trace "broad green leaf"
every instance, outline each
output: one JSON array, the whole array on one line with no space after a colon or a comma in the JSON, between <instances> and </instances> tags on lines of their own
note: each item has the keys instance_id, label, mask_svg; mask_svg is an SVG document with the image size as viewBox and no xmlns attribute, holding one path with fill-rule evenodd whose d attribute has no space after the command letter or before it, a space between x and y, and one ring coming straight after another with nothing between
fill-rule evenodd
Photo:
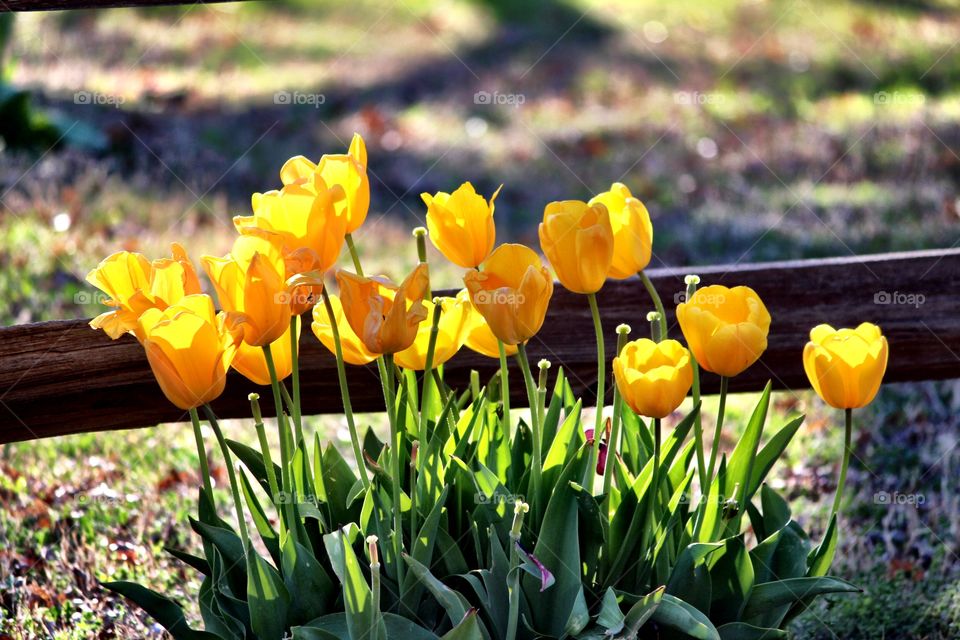
<instances>
[{"instance_id":1,"label":"broad green leaf","mask_svg":"<svg viewBox=\"0 0 960 640\"><path fill-rule=\"evenodd\" d=\"M771 386L768 382L759 401L752 414L730 457L724 487L724 497L733 498L747 502L751 496L747 493L752 476L758 449L768 411ZM728 526L728 531L735 534L740 521L739 516L732 519ZM734 492L739 486L739 493L734 496ZM739 513L744 513L742 507Z\"/></svg>"},{"instance_id":2,"label":"broad green leaf","mask_svg":"<svg viewBox=\"0 0 960 640\"><path fill-rule=\"evenodd\" d=\"M722 542L715 543L692 543L682 550L678 557L666 586L666 593L680 598L705 613L709 613L712 592L710 578L705 561L710 554L724 547Z\"/></svg>"},{"instance_id":3,"label":"broad green leaf","mask_svg":"<svg viewBox=\"0 0 960 640\"><path fill-rule=\"evenodd\" d=\"M412 557L425 566L429 567L432 563L437 531L448 492L448 487L444 487L439 499L433 506L430 512L420 528L419 534L413 542ZM417 611L422 591L423 585L411 571L405 577L405 588L403 592L403 598L407 611Z\"/></svg>"},{"instance_id":4,"label":"broad green leaf","mask_svg":"<svg viewBox=\"0 0 960 640\"><path fill-rule=\"evenodd\" d=\"M377 640L372 636L365 638L351 635L347 616L342 612L321 617L303 626L293 628L293 640ZM383 629L386 640L439 640L436 635L411 621L395 614L383 613Z\"/></svg>"},{"instance_id":5,"label":"broad green leaf","mask_svg":"<svg viewBox=\"0 0 960 640\"><path fill-rule=\"evenodd\" d=\"M101 583L104 588L119 594L133 601L169 632L175 640L215 640L219 637L212 633L190 629L185 619L182 609L175 602L160 594L135 583L123 581Z\"/></svg>"},{"instance_id":6,"label":"broad green leaf","mask_svg":"<svg viewBox=\"0 0 960 640\"><path fill-rule=\"evenodd\" d=\"M716 629L720 635L721 640L785 640L789 637L787 632L778 629L764 628L754 626L739 622L724 624Z\"/></svg>"},{"instance_id":7,"label":"broad green leaf","mask_svg":"<svg viewBox=\"0 0 960 640\"><path fill-rule=\"evenodd\" d=\"M791 519L791 513L788 503L778 494L764 483L761 487L761 505L764 530L771 533L782 529Z\"/></svg>"},{"instance_id":8,"label":"broad green leaf","mask_svg":"<svg viewBox=\"0 0 960 640\"><path fill-rule=\"evenodd\" d=\"M256 495L245 471L240 468L239 473L241 488L250 511L251 517L265 547L276 565L280 564L279 536L271 524L269 518Z\"/></svg>"},{"instance_id":9,"label":"broad green leaf","mask_svg":"<svg viewBox=\"0 0 960 640\"><path fill-rule=\"evenodd\" d=\"M332 520L328 526L339 528L349 523L358 521L359 515L359 505L349 506L348 501L350 491L357 479L353 471L333 444L329 444L325 450L322 458L323 480Z\"/></svg>"},{"instance_id":10,"label":"broad green leaf","mask_svg":"<svg viewBox=\"0 0 960 640\"><path fill-rule=\"evenodd\" d=\"M765 612L778 607L792 604L802 599L830 593L859 592L859 588L844 580L832 577L803 577L759 584L755 585L748 601L742 613L741 620L750 623L761 618Z\"/></svg>"},{"instance_id":11,"label":"broad green leaf","mask_svg":"<svg viewBox=\"0 0 960 640\"><path fill-rule=\"evenodd\" d=\"M214 580L209 574L202 582L198 594L198 603L205 630L227 640L243 640L245 633L244 626L223 612L219 606L214 587Z\"/></svg>"},{"instance_id":12,"label":"broad green leaf","mask_svg":"<svg viewBox=\"0 0 960 640\"><path fill-rule=\"evenodd\" d=\"M823 540L813 553L809 569L808 575L814 577L825 576L831 567L837 545L838 539L837 517L835 513L831 518Z\"/></svg>"},{"instance_id":13,"label":"broad green leaf","mask_svg":"<svg viewBox=\"0 0 960 640\"><path fill-rule=\"evenodd\" d=\"M251 548L247 555L247 601L249 606L251 625L259 640L283 640L287 627L287 614L290 601L290 597L281 577L273 567Z\"/></svg>"},{"instance_id":14,"label":"broad green leaf","mask_svg":"<svg viewBox=\"0 0 960 640\"><path fill-rule=\"evenodd\" d=\"M182 562L193 568L205 576L209 576L211 571L208 561L204 558L193 555L184 551L168 547L164 547L165 551Z\"/></svg>"},{"instance_id":15,"label":"broad green leaf","mask_svg":"<svg viewBox=\"0 0 960 640\"><path fill-rule=\"evenodd\" d=\"M606 635L616 636L623 628L625 617L620 608L620 604L613 587L607 589L602 600L601 609L597 619L597 624L606 630Z\"/></svg>"},{"instance_id":16,"label":"broad green leaf","mask_svg":"<svg viewBox=\"0 0 960 640\"><path fill-rule=\"evenodd\" d=\"M696 640L720 640L719 634L709 619L696 608L669 594L664 594L659 605L654 612L651 619L659 625L678 631Z\"/></svg>"},{"instance_id":17,"label":"broad green leaf","mask_svg":"<svg viewBox=\"0 0 960 640\"><path fill-rule=\"evenodd\" d=\"M265 463L261 452L247 445L233 440L227 439L228 448L236 455L257 481L269 496L270 492ZM280 466L274 463L275 472L278 479L282 476Z\"/></svg>"},{"instance_id":18,"label":"broad green leaf","mask_svg":"<svg viewBox=\"0 0 960 640\"><path fill-rule=\"evenodd\" d=\"M646 595L637 601L630 609L627 613L624 619L624 628L622 637L626 640L635 640L640 629L655 613L663 599L665 587L661 587Z\"/></svg>"},{"instance_id":19,"label":"broad green leaf","mask_svg":"<svg viewBox=\"0 0 960 640\"><path fill-rule=\"evenodd\" d=\"M712 597L710 619L717 624L739 620L741 611L750 597L754 582L753 568L742 535L724 540L724 548L711 555L709 572L711 579Z\"/></svg>"},{"instance_id":20,"label":"broad green leaf","mask_svg":"<svg viewBox=\"0 0 960 640\"><path fill-rule=\"evenodd\" d=\"M242 600L246 598L246 588L247 584L245 552L241 539L231 531L210 525L190 518L189 520L192 527L203 539L213 545L222 556L224 564L224 573L232 595Z\"/></svg>"},{"instance_id":21,"label":"broad green leaf","mask_svg":"<svg viewBox=\"0 0 960 640\"><path fill-rule=\"evenodd\" d=\"M457 591L450 588L435 577L428 568L405 553L403 559L415 575L426 587L437 600L446 612L452 624L458 624L466 615L471 608L466 598Z\"/></svg>"},{"instance_id":22,"label":"broad green leaf","mask_svg":"<svg viewBox=\"0 0 960 640\"><path fill-rule=\"evenodd\" d=\"M775 532L750 551L750 558L754 569L755 581L761 583L804 576L807 570L806 559L809 552L809 543L797 531L800 527L793 522Z\"/></svg>"},{"instance_id":23,"label":"broad green leaf","mask_svg":"<svg viewBox=\"0 0 960 640\"><path fill-rule=\"evenodd\" d=\"M350 525L346 530L336 531L323 537L334 570L341 582L344 604L346 611L346 625L349 631L349 638L373 640L384 635L382 615L374 615L371 589L364 575L353 547L352 540L360 535L354 525Z\"/></svg>"},{"instance_id":24,"label":"broad green leaf","mask_svg":"<svg viewBox=\"0 0 960 640\"><path fill-rule=\"evenodd\" d=\"M441 638L441 640L484 640L484 635L481 628L476 609L471 609L467 613L463 620Z\"/></svg>"},{"instance_id":25,"label":"broad green leaf","mask_svg":"<svg viewBox=\"0 0 960 640\"><path fill-rule=\"evenodd\" d=\"M290 596L288 619L289 625L302 624L325 614L331 603L335 600L333 583L326 571L310 549L294 541L292 536L288 536L283 546L282 561L283 582Z\"/></svg>"},{"instance_id":26,"label":"broad green leaf","mask_svg":"<svg viewBox=\"0 0 960 640\"><path fill-rule=\"evenodd\" d=\"M804 416L797 416L789 421L760 449L755 460L748 495L753 496L766 476L780 457L804 421Z\"/></svg>"}]
</instances>

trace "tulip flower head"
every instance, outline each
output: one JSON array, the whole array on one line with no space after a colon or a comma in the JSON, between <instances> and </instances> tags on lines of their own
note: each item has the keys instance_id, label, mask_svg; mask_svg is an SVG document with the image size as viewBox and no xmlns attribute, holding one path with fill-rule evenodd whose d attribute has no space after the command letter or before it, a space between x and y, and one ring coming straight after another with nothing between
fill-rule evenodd
<instances>
[{"instance_id":1,"label":"tulip flower head","mask_svg":"<svg viewBox=\"0 0 960 640\"><path fill-rule=\"evenodd\" d=\"M452 358L464 344L468 324L470 303L467 291L462 291L455 297L440 297L441 310L432 363L432 367L438 367ZM435 305L433 301L423 300L422 304L426 310L425 320L420 323L415 340L408 348L395 354L395 360L398 365L406 369L420 371L425 369L432 327L432 321Z\"/></svg>"},{"instance_id":2,"label":"tulip flower head","mask_svg":"<svg viewBox=\"0 0 960 640\"><path fill-rule=\"evenodd\" d=\"M634 198L628 188L621 183L614 183L609 191L599 194L589 201L589 205L603 204L608 210L614 238L613 258L607 276L616 279L623 279L631 277L647 267L652 256L653 229L649 214L643 203L638 199Z\"/></svg>"},{"instance_id":3,"label":"tulip flower head","mask_svg":"<svg viewBox=\"0 0 960 640\"><path fill-rule=\"evenodd\" d=\"M378 354L392 354L405 349L413 343L417 335L419 325L426 317L427 312L422 301L429 288L428 266L421 262L399 287L388 282L360 276L340 269L336 275L340 290L340 297L345 317L353 330L369 351Z\"/></svg>"},{"instance_id":4,"label":"tulip flower head","mask_svg":"<svg viewBox=\"0 0 960 640\"><path fill-rule=\"evenodd\" d=\"M549 273L533 250L525 246L517 244L504 244L497 248L486 261L480 271L470 271L463 277L472 304L485 319L494 336L509 346L525 342L538 332L542 326L554 286Z\"/></svg>"},{"instance_id":5,"label":"tulip flower head","mask_svg":"<svg viewBox=\"0 0 960 640\"><path fill-rule=\"evenodd\" d=\"M268 386L272 384L263 348L240 342L231 366L239 373L256 384L262 386ZM292 348L289 323L286 332L271 344L271 354L273 359L278 380L283 380L291 375L293 368ZM298 322L297 329L298 345L300 334L300 325Z\"/></svg>"},{"instance_id":6,"label":"tulip flower head","mask_svg":"<svg viewBox=\"0 0 960 640\"><path fill-rule=\"evenodd\" d=\"M878 392L888 361L888 344L879 327L870 323L862 323L858 327L835 329L829 325L823 324L811 329L810 340L804 348L803 357L804 369L815 391L826 403L835 408L848 409L860 408L870 403Z\"/></svg>"},{"instance_id":7,"label":"tulip flower head","mask_svg":"<svg viewBox=\"0 0 960 640\"><path fill-rule=\"evenodd\" d=\"M331 189L339 185L346 197L336 204L338 212L346 218L345 233L353 233L363 224L369 208L370 196L369 181L367 175L367 153L363 138L358 134L354 134L347 154L335 154L325 155L315 164L303 156L298 156L287 161L281 170L281 179L284 185L301 185L309 183L318 177Z\"/></svg>"},{"instance_id":8,"label":"tulip flower head","mask_svg":"<svg viewBox=\"0 0 960 640\"><path fill-rule=\"evenodd\" d=\"M213 300L203 293L187 296L164 310L153 308L143 312L138 321L138 328L149 364L163 392L171 402L181 409L188 410L213 401L224 391L227 373L242 337L242 320L238 315L226 312L215 314Z\"/></svg>"},{"instance_id":9,"label":"tulip flower head","mask_svg":"<svg viewBox=\"0 0 960 640\"><path fill-rule=\"evenodd\" d=\"M670 415L683 401L691 387L693 380L693 372L689 351L674 339L657 342L644 338L626 343L620 355L613 360L614 373L621 396L637 415L660 419Z\"/></svg>"},{"instance_id":10,"label":"tulip flower head","mask_svg":"<svg viewBox=\"0 0 960 640\"><path fill-rule=\"evenodd\" d=\"M539 227L540 244L543 251L564 287L576 293L589 294L599 291L605 280L613 259L614 239L609 212L603 204L598 203L591 206L581 201L561 201L548 204L545 209L543 220Z\"/></svg>"},{"instance_id":11,"label":"tulip flower head","mask_svg":"<svg viewBox=\"0 0 960 640\"><path fill-rule=\"evenodd\" d=\"M424 192L421 197L427 206L426 218L430 239L440 252L450 261L464 268L476 268L484 261L493 249L495 241L494 202L502 186L491 196L489 202L477 193L470 182L465 182L451 194L443 192L432 195Z\"/></svg>"},{"instance_id":12,"label":"tulip flower head","mask_svg":"<svg viewBox=\"0 0 960 640\"><path fill-rule=\"evenodd\" d=\"M379 354L369 350L353 330L344 315L342 304L339 297L327 292L332 306L340 340L342 353L344 361L353 365L365 365L375 360ZM312 330L321 343L329 350L331 354L336 354L336 347L333 332L325 305L316 305L313 310L313 317Z\"/></svg>"},{"instance_id":13,"label":"tulip flower head","mask_svg":"<svg viewBox=\"0 0 960 640\"><path fill-rule=\"evenodd\" d=\"M736 376L754 363L766 349L771 317L759 296L750 287L740 286L729 288L719 285L711 285L698 290L687 302L678 305L676 312L681 329L691 351L701 367L719 375L729 377Z\"/></svg>"},{"instance_id":14,"label":"tulip flower head","mask_svg":"<svg viewBox=\"0 0 960 640\"><path fill-rule=\"evenodd\" d=\"M174 243L172 247L172 257L150 261L141 254L123 251L113 254L105 259L87 275L86 280L111 297L106 304L117 309L99 315L90 322L91 328L104 330L113 340L129 332L136 332L139 315L152 308L163 310L186 296L201 293L201 286L195 270L184 249L180 244Z\"/></svg>"},{"instance_id":15,"label":"tulip flower head","mask_svg":"<svg viewBox=\"0 0 960 640\"><path fill-rule=\"evenodd\" d=\"M236 239L230 253L223 257L204 256L202 260L204 268L213 284L223 310L242 314L244 318L244 341L249 345L259 347L273 343L285 333L290 323L292 298L285 281L286 269L281 247L280 235L255 229L247 229L245 233Z\"/></svg>"},{"instance_id":16,"label":"tulip flower head","mask_svg":"<svg viewBox=\"0 0 960 640\"><path fill-rule=\"evenodd\" d=\"M499 347L498 340L483 316L471 302L466 308L465 346L482 355L495 359L499 359ZM515 355L518 351L517 345L505 344L505 355L510 356Z\"/></svg>"}]
</instances>

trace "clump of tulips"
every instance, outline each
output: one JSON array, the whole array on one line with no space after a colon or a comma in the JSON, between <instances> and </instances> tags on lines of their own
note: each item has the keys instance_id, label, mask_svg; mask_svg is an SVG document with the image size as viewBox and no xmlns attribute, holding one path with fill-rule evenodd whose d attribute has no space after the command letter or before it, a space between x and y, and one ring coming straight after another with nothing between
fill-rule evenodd
<instances>
[{"instance_id":1,"label":"clump of tulips","mask_svg":"<svg viewBox=\"0 0 960 640\"><path fill-rule=\"evenodd\" d=\"M644 271L651 259L653 228L645 205L619 182L589 201L550 202L539 229L540 247L554 274L534 249L516 244L495 245L494 203L465 182L451 193L423 194L428 228L416 230L419 264L398 283L364 274L352 235L364 222L370 202L364 141L356 135L346 154L291 159L280 169L280 188L252 196L252 215L234 218L238 234L229 254L200 260L221 309L204 289L183 247L174 244L171 258L152 261L128 251L109 256L87 278L109 296L112 309L90 322L114 339L129 333L139 340L164 395L191 416L201 465L198 516L190 523L202 543L202 555L170 550L204 577L197 597L205 631L193 630L179 604L132 582L106 583L144 608L176 638L377 640L684 637L705 639L784 638L783 627L817 595L857 589L828 573L838 541L837 519L851 447L852 411L872 401L886 368L887 344L878 327L866 323L852 330L816 326L801 357L813 388L829 405L845 410L846 443L829 526L817 543L792 519L788 502L762 482L803 422L799 415L764 438L770 390L767 386L732 452L720 452L728 381L756 363L766 348L771 318L759 294L747 287L704 286L688 275L686 300L675 309L683 340L670 338L662 302ZM534 370L525 349L541 328L555 287L553 273L568 290L585 296L596 328L598 407L589 426L562 369L542 360ZM297 353L304 314L310 314L312 331L336 359L353 460L303 430ZM249 396L256 443L227 441L209 404L224 391L230 367L266 389L274 401L280 456L271 451L257 393ZM608 358L596 295L608 279L637 277L648 291L650 336L629 341L630 326L619 326L616 354ZM390 430L386 441L356 423L345 368L374 362L378 368ZM499 373L484 386L477 375L463 393L446 385L443 368L463 346L500 361ZM459 294L433 298L426 255L426 236L447 259L467 270ZM199 412L207 419L228 472L232 505L217 504ZM710 446L702 434L699 371L721 375L719 409ZM510 412L509 359L517 360L530 412ZM336 270L337 295L328 277L345 245L354 268ZM691 411L662 427L691 394ZM613 406L602 406L611 369ZM237 516L232 524L222 516L231 506Z\"/></svg>"}]
</instances>

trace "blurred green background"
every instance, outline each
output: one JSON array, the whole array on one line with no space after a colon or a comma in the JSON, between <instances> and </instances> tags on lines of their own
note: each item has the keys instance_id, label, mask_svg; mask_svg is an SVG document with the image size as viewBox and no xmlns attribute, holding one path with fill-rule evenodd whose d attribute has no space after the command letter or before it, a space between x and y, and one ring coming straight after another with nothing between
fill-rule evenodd
<instances>
[{"instance_id":1,"label":"blurred green background","mask_svg":"<svg viewBox=\"0 0 960 640\"><path fill-rule=\"evenodd\" d=\"M104 256L123 247L160 257L172 240L184 240L192 256L226 252L233 238L232 215L248 212L250 193L276 187L280 165L290 156L342 152L356 130L368 141L373 206L367 223L356 235L367 269L399 275L416 260L408 230L423 222L422 191L450 190L469 179L486 195L505 184L497 203L498 239L536 243L536 225L548 200L589 197L622 180L648 205L655 226L654 266L755 261L954 246L960 236L960 2L908 1L488 0L280 0L221 5L20 14L0 63L0 323L90 316L100 311L82 277ZM15 638L162 637L137 611L98 590L96 578L131 576L183 594L197 587L161 554L163 544L190 544L181 524L193 507L195 454L179 426L8 446L0 458L0 558L0 631ZM862 421L840 572L866 588L862 597L829 599L797 623L797 638L960 638L960 600L956 556L960 539L960 460L955 452L960 386L941 383L886 388ZM780 394L778 416L797 409L812 415L778 473L815 529L832 488L841 445L836 420L808 393ZM882 504L881 492L925 496L920 506ZM312 425L340 438L343 425L330 416ZM459 271L437 269L437 286L456 286Z\"/></svg>"}]
</instances>

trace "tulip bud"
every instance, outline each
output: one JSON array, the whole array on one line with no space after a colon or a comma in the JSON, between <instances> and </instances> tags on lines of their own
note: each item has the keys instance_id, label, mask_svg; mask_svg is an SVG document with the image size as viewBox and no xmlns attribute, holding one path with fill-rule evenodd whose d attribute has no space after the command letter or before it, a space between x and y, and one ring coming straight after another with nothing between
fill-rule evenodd
<instances>
[{"instance_id":1,"label":"tulip bud","mask_svg":"<svg viewBox=\"0 0 960 640\"><path fill-rule=\"evenodd\" d=\"M847 409L860 408L870 403L878 392L888 361L888 344L879 327L870 323L863 323L854 329L848 328L835 329L828 325L820 325L811 330L810 340L804 348L803 361L805 371L815 391L828 404L836 408Z\"/></svg>"},{"instance_id":2,"label":"tulip bud","mask_svg":"<svg viewBox=\"0 0 960 640\"><path fill-rule=\"evenodd\" d=\"M591 206L581 201L562 201L549 203L544 210L543 221L538 228L541 247L563 286L576 293L588 294L597 292L603 285L610 267L613 256L614 240L608 211L604 205L598 203Z\"/></svg>"},{"instance_id":3,"label":"tulip bud","mask_svg":"<svg viewBox=\"0 0 960 640\"><path fill-rule=\"evenodd\" d=\"M658 343L648 339L640 339L626 344L621 353L613 362L614 373L621 397L637 414L658 419L666 417L681 404L692 384L693 376L689 352L676 340L665 340Z\"/></svg>"}]
</instances>

